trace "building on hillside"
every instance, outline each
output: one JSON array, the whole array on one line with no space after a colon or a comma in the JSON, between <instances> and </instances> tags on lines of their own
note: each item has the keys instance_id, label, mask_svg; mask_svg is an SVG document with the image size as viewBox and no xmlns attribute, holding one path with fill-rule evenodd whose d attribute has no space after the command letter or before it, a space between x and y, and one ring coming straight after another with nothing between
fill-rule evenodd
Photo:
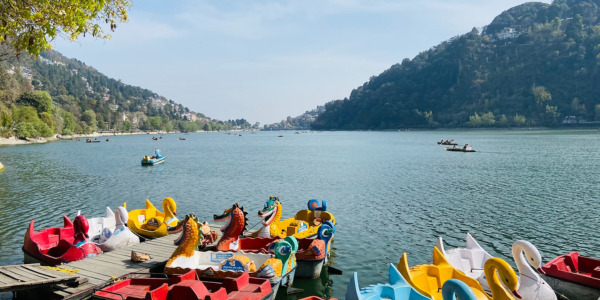
<instances>
[{"instance_id":1,"label":"building on hillside","mask_svg":"<svg viewBox=\"0 0 600 300\"><path fill-rule=\"evenodd\" d=\"M510 38L514 38L518 36L520 34L513 28L509 27L505 27L496 35L499 40L509 39Z\"/></svg>"}]
</instances>

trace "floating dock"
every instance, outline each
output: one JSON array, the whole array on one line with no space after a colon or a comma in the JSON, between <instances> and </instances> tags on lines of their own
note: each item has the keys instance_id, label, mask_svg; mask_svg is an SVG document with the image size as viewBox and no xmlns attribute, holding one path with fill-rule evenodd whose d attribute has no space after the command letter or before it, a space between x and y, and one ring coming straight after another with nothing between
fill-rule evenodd
<instances>
[{"instance_id":1,"label":"floating dock","mask_svg":"<svg viewBox=\"0 0 600 300\"><path fill-rule=\"evenodd\" d=\"M178 233L146 241L126 248L101 254L94 257L49 268L42 267L38 264L28 264L16 266L5 266L0 269L0 285L1 291L15 291L18 299L22 298L69 299L87 299L97 290L109 285L125 276L136 276L136 274L162 273L164 265L176 248L173 242L181 235ZM132 251L149 254L151 258L144 262L132 262L131 257ZM21 270L9 272L4 270L8 267L21 267L32 273L40 273L37 277ZM211 224L211 230L219 232L219 226ZM4 276L7 272L10 276Z\"/></svg>"}]
</instances>

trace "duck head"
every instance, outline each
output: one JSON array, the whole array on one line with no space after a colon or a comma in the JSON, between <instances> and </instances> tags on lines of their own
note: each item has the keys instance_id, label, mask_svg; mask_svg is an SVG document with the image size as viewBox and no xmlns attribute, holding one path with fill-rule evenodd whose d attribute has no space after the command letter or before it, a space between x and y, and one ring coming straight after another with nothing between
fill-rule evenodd
<instances>
[{"instance_id":1,"label":"duck head","mask_svg":"<svg viewBox=\"0 0 600 300\"><path fill-rule=\"evenodd\" d=\"M177 206L173 198L168 197L163 200L162 206L165 216L165 220L166 224L171 226L171 224L171 223L177 220L177 214L176 209L177 211ZM174 226L178 223L176 222L174 223L173 227Z\"/></svg>"},{"instance_id":2,"label":"duck head","mask_svg":"<svg viewBox=\"0 0 600 300\"><path fill-rule=\"evenodd\" d=\"M515 272L509 264L505 260L495 257L494 257L485 261L484 268L485 276L487 279L491 289L493 298L496 299L497 296L500 300L502 298L493 294L497 293L505 293L505 292L501 285L505 285L508 290L512 292L512 293L517 299L521 299L521 295L517 291L518 282L518 278Z\"/></svg>"},{"instance_id":3,"label":"duck head","mask_svg":"<svg viewBox=\"0 0 600 300\"><path fill-rule=\"evenodd\" d=\"M270 197L268 201L264 204L264 208L258 212L258 217L263 218L262 224L267 227L274 219L277 214L279 206L278 204L280 203L278 197Z\"/></svg>"}]
</instances>

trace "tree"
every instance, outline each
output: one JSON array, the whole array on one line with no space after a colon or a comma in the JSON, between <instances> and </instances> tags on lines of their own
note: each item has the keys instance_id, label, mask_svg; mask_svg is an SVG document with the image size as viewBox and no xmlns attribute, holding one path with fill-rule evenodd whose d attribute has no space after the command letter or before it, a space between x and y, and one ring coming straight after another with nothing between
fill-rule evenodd
<instances>
[{"instance_id":1,"label":"tree","mask_svg":"<svg viewBox=\"0 0 600 300\"><path fill-rule=\"evenodd\" d=\"M81 35L90 34L95 37L106 39L110 38L110 34L105 34L100 24L107 23L111 31L115 30L118 22L127 22L127 10L131 5L128 0L96 0L82 1L72 0L58 1L36 0L3 0L0 12L0 42L6 41L18 52L25 51L37 57L43 51L51 48L50 42L58 35L62 36L74 41Z\"/></svg>"},{"instance_id":2,"label":"tree","mask_svg":"<svg viewBox=\"0 0 600 300\"><path fill-rule=\"evenodd\" d=\"M52 102L52 99L49 93L45 91L37 91L33 92L26 92L21 95L17 101L18 104L26 106L31 106L35 108L38 113L46 112L51 113L54 106Z\"/></svg>"},{"instance_id":3,"label":"tree","mask_svg":"<svg viewBox=\"0 0 600 300\"><path fill-rule=\"evenodd\" d=\"M97 122L96 115L94 111L90 109L88 109L83 113L81 117L81 121L87 125L90 132L96 131L97 129Z\"/></svg>"}]
</instances>

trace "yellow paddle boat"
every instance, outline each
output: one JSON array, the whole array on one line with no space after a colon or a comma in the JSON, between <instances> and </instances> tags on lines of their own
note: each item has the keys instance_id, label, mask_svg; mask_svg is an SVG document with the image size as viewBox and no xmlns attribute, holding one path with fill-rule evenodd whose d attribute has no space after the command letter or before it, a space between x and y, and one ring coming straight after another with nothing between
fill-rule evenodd
<instances>
[{"instance_id":1,"label":"yellow paddle boat","mask_svg":"<svg viewBox=\"0 0 600 300\"><path fill-rule=\"evenodd\" d=\"M278 197L270 197L265 204L263 209L258 212L258 216L262 218L263 227L259 230L253 233L251 237L284 238L288 236L292 236L296 238L311 238L316 237L321 224L326 221L330 221L335 225L335 219L332 213L326 211L326 202L324 199L320 207L317 199L312 199L308 201L308 209L298 211L294 217L289 219L281 220L282 214L282 206Z\"/></svg>"},{"instance_id":2,"label":"yellow paddle boat","mask_svg":"<svg viewBox=\"0 0 600 300\"><path fill-rule=\"evenodd\" d=\"M467 284L473 291L478 300L513 300L521 298L517 291L518 278L511 266L505 261L499 258L491 258L484 265L485 275L490 286L492 296L488 296L477 280L469 277L451 265L436 246L433 252L433 264L429 265L419 265L409 268L406 253L403 254L397 267L400 272L407 281L420 293L434 300L442 300L442 287L445 282L451 279L457 279ZM503 283L516 297L516 298L503 288Z\"/></svg>"},{"instance_id":3,"label":"yellow paddle boat","mask_svg":"<svg viewBox=\"0 0 600 300\"><path fill-rule=\"evenodd\" d=\"M3 170L5 168L0 161L0 170Z\"/></svg>"},{"instance_id":4,"label":"yellow paddle boat","mask_svg":"<svg viewBox=\"0 0 600 300\"><path fill-rule=\"evenodd\" d=\"M165 236L173 232L180 221L177 218L176 208L177 208L175 201L172 198L168 197L163 200L162 206L164 213L157 210L151 202L147 199L145 209L138 209L129 211L127 224L130 230L144 237L151 238L155 238Z\"/></svg>"}]
</instances>

